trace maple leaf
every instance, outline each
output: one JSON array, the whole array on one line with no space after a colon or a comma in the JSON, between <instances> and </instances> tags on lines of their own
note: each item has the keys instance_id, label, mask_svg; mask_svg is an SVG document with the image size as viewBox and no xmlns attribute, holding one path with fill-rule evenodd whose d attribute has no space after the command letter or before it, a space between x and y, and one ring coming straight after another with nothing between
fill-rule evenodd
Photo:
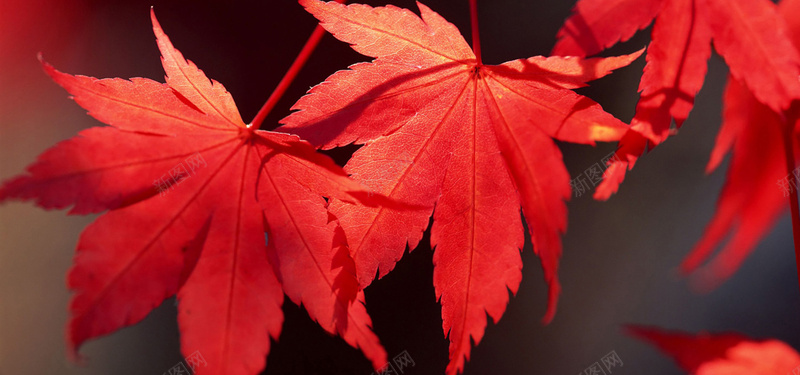
<instances>
[{"instance_id":1,"label":"maple leaf","mask_svg":"<svg viewBox=\"0 0 800 375\"><path fill-rule=\"evenodd\" d=\"M376 60L351 66L349 70L336 72L297 102L279 130L295 133L324 149L352 143L367 144L355 152L345 169L354 179L391 198L426 209L398 211L389 207L355 208L333 199L330 209L339 219L348 239L361 287L367 287L377 274L381 277L390 271L408 246L416 248L433 212L431 243L435 247L433 283L442 306L443 328L450 341L450 362L446 371L451 374L462 371L473 341L480 342L486 325L486 312L498 322L508 302L508 290L516 294L521 278L520 250L524 243L520 206L528 225L536 253L540 257L549 289L549 306L544 320L552 320L560 288L556 273L562 248L560 234L566 230L566 201L571 196L570 179L553 138L576 143L617 140L628 127L591 100L570 91L630 63L642 53L603 59L589 59L536 56L494 66L481 63L454 25L418 2L421 15L392 6L374 8L362 4L345 5L310 0L301 2L336 38L351 44L355 50Z\"/></svg>"},{"instance_id":2,"label":"maple leaf","mask_svg":"<svg viewBox=\"0 0 800 375\"><path fill-rule=\"evenodd\" d=\"M800 103L796 103L786 111L776 112L758 101L751 91L734 77L730 77L724 95L723 121L707 169L708 174L718 167L727 153L731 152L732 156L724 187L717 203L717 209L702 238L680 266L683 273L696 272L721 241L730 235L728 242L711 264L701 269L697 274L697 285L704 290L712 289L734 273L760 240L773 226L782 213L789 207L788 194L795 194L797 176L789 175L787 166L786 141L795 151L800 145L796 136L786 134L794 134L800 126ZM786 21L795 46L800 46L800 0L784 0L779 5L779 10Z\"/></svg>"},{"instance_id":3,"label":"maple leaf","mask_svg":"<svg viewBox=\"0 0 800 375\"><path fill-rule=\"evenodd\" d=\"M572 14L558 33L559 40L552 52L557 55L588 56L598 52L628 38L655 19L647 55L647 62L639 87L641 94L630 131L621 139L617 156L610 164L595 194L595 199L608 199L618 188L626 173L646 150L664 141L670 134L670 126L673 118L678 128L685 121L693 105L694 98L703 84L712 42L729 66L732 75L751 89L758 100L777 112L787 108L792 100L800 97L800 55L788 38L785 23L770 0L579 0Z\"/></svg>"},{"instance_id":4,"label":"maple leaf","mask_svg":"<svg viewBox=\"0 0 800 375\"><path fill-rule=\"evenodd\" d=\"M324 196L373 204L381 199L347 177L344 171L306 142L294 135L253 129L243 122L232 98L222 84L211 80L174 48L151 12L151 16L166 75L166 84L142 78L102 79L64 74L43 63L45 71L94 117L111 126L90 128L44 152L25 174L9 181L0 188L0 201L12 199L33 200L45 209L72 207L70 214L84 214L108 210L82 232L67 285L76 292L71 302L68 341L75 355L83 342L140 321L165 299L177 293L179 323L183 354L199 352L205 363L196 369L198 374L256 374L263 369L271 338L278 339L283 319L281 307L285 292L294 303L304 306L310 317L328 332L340 334L349 344L362 350L376 369L385 364L386 354L373 332L343 235L335 218L329 217Z\"/></svg>"},{"instance_id":5,"label":"maple leaf","mask_svg":"<svg viewBox=\"0 0 800 375\"><path fill-rule=\"evenodd\" d=\"M630 335L644 341L649 342L674 359L681 368L693 375L764 375L789 374L800 369L800 355L792 348L783 342L775 339L759 340L753 340L739 334L716 334L700 333L696 335L680 332L667 332L656 328L632 326L627 329Z\"/></svg>"}]
</instances>

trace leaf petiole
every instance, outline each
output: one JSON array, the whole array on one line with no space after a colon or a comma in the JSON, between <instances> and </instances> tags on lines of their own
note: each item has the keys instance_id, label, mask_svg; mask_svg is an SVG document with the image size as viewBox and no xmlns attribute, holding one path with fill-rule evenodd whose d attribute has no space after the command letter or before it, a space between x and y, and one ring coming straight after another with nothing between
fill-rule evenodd
<instances>
[{"instance_id":1,"label":"leaf petiole","mask_svg":"<svg viewBox=\"0 0 800 375\"><path fill-rule=\"evenodd\" d=\"M478 65L483 65L482 62L480 42L479 33L478 21L478 17L477 0L470 0L470 11L471 23L472 41L472 45L473 51L476 57Z\"/></svg>"},{"instance_id":2,"label":"leaf petiole","mask_svg":"<svg viewBox=\"0 0 800 375\"><path fill-rule=\"evenodd\" d=\"M258 129L272 109L277 103L296 77L307 61L317 46L319 42L326 32L321 25L318 24L279 83L270 95L265 103L248 126L248 128ZM345 3L345 0L335 0L339 3Z\"/></svg>"}]
</instances>

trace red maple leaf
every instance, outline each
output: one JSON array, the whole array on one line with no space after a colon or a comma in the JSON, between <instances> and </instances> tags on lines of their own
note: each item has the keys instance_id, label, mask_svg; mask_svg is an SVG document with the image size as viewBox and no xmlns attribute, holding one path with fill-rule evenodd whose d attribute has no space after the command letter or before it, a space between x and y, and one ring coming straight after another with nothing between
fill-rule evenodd
<instances>
[{"instance_id":1,"label":"red maple leaf","mask_svg":"<svg viewBox=\"0 0 800 375\"><path fill-rule=\"evenodd\" d=\"M329 217L323 195L343 200L372 203L380 197L372 195L314 147L294 135L256 130L243 123L231 96L220 83L211 80L173 47L153 15L152 19L166 74L166 85L145 78L105 79L67 75L44 63L44 70L95 118L112 126L90 128L44 152L26 174L6 182L0 189L0 201L12 199L33 200L45 209L72 207L70 213L85 214L109 210L85 229L78 243L74 266L69 273L68 286L76 292L71 302L68 338L74 352L87 340L135 323L176 292L179 303L178 315L183 354L199 352L206 364L196 369L198 374L256 374L264 368L271 337L277 339L281 329L284 292L328 332L340 334L350 345L360 348L377 368L385 364L386 354L373 332L342 232L334 218Z\"/></svg>"},{"instance_id":2,"label":"red maple leaf","mask_svg":"<svg viewBox=\"0 0 800 375\"><path fill-rule=\"evenodd\" d=\"M627 171L647 149L659 144L669 136L672 119L679 128L690 112L696 94L703 84L712 42L729 66L732 75L751 89L757 99L775 111L786 110L792 100L800 97L800 55L787 37L785 23L770 0L580 0L574 8L574 12L559 32L553 54L583 56L592 55L620 41L630 38L637 30L645 27L655 18L645 69L639 87L641 94L630 130L621 140L616 160L611 163L595 194L596 199L606 199L617 190Z\"/></svg>"},{"instance_id":3,"label":"red maple leaf","mask_svg":"<svg viewBox=\"0 0 800 375\"><path fill-rule=\"evenodd\" d=\"M570 179L554 139L587 144L618 139L628 127L591 100L571 91L632 62L641 53L605 59L588 59L537 56L496 65L483 65L456 27L420 3L421 16L394 6L373 8L362 4L344 5L310 0L301 2L335 37L352 45L355 50L376 60L351 66L349 70L337 72L298 101L280 129L295 133L325 149L352 143L367 144L355 153L345 169L352 177L384 195L426 209L399 211L388 207L370 208L349 206L334 200L329 209L338 217L347 236L362 288L370 284L377 273L382 277L390 271L408 246L416 248L433 212L434 285L442 306L443 328L450 341L449 375L462 371L473 341L480 342L486 325L486 314L499 321L508 302L508 289L516 294L521 278L520 250L525 242L519 210L521 206L549 287L549 306L544 321L552 320L560 287L556 276L567 212L564 201L571 196Z\"/></svg>"},{"instance_id":4,"label":"red maple leaf","mask_svg":"<svg viewBox=\"0 0 800 375\"><path fill-rule=\"evenodd\" d=\"M797 177L788 171L786 150L788 146L795 150L800 146L795 134L800 124L800 103L796 102L789 110L776 112L758 101L751 92L736 77L730 77L724 96L723 122L707 168L709 173L718 167L727 153L731 152L732 156L725 184L717 204L717 210L704 235L680 267L686 273L696 271L722 241L730 235L728 242L712 263L697 274L698 286L705 290L711 289L734 273L763 236L767 234L781 214L789 207L788 196L795 193ZM800 47L800 0L783 0L778 7L786 21L795 45Z\"/></svg>"},{"instance_id":5,"label":"red maple leaf","mask_svg":"<svg viewBox=\"0 0 800 375\"><path fill-rule=\"evenodd\" d=\"M696 335L680 332L668 332L655 328L634 326L628 328L629 334L641 340L649 342L674 359L681 368L693 375L784 375L793 374L800 369L800 356L794 349L783 342L775 339L759 340L753 340L738 334L716 334L700 333Z\"/></svg>"}]
</instances>

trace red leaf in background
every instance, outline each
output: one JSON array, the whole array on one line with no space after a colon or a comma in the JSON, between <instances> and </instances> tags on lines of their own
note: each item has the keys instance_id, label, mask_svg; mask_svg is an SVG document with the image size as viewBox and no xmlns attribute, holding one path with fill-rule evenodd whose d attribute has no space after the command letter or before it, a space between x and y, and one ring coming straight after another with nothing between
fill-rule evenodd
<instances>
[{"instance_id":1,"label":"red leaf in background","mask_svg":"<svg viewBox=\"0 0 800 375\"><path fill-rule=\"evenodd\" d=\"M84 214L109 210L85 229L79 241L73 269L69 273L68 284L76 293L70 305L69 341L75 353L85 341L140 321L166 298L178 293L182 352L187 355L198 350L208 364L197 369L198 374L257 374L263 369L271 338L279 336L283 318L281 307L284 292L328 332L340 334L351 346L360 348L377 368L385 364L386 354L372 331L349 254L336 220L329 218L322 195L339 199L372 203L378 199L352 180L326 156L317 153L311 145L293 135L252 129L244 124L229 93L175 50L153 16L153 23L167 76L165 84L142 78L102 79L64 74L45 64L45 71L97 119L112 126L91 128L43 153L24 175L7 182L0 189L0 201L11 199L33 200L46 209L72 206L71 213Z\"/></svg>"},{"instance_id":2,"label":"red leaf in background","mask_svg":"<svg viewBox=\"0 0 800 375\"><path fill-rule=\"evenodd\" d=\"M707 170L711 171L717 167L727 152L733 151L725 185L719 198L715 215L706 229L705 234L681 265L682 273L694 272L711 254L722 241L727 239L727 245L709 267L698 274L699 287L704 290L710 290L737 270L746 256L753 250L758 242L772 227L779 216L788 207L787 199L777 182L787 175L786 156L783 146L784 134L782 130L783 124L779 115L757 101L747 89L735 79L730 79L725 92L723 122Z\"/></svg>"},{"instance_id":3,"label":"red leaf in background","mask_svg":"<svg viewBox=\"0 0 800 375\"><path fill-rule=\"evenodd\" d=\"M696 335L680 332L668 332L653 327L628 327L629 334L641 340L649 342L674 359L681 368L693 375L784 375L793 374L796 369L800 368L800 355L792 348L783 342L775 339L761 340L753 340L738 334L724 334L714 335L702 333Z\"/></svg>"},{"instance_id":4,"label":"red leaf in background","mask_svg":"<svg viewBox=\"0 0 800 375\"><path fill-rule=\"evenodd\" d=\"M559 40L554 49L554 54L583 56L595 54L619 41L628 38L655 18L646 66L640 84L641 96L630 131L620 142L617 161L612 162L595 194L596 199L606 199L617 190L626 172L647 149L664 141L668 136L672 119L679 128L692 109L694 98L704 80L711 41L730 67L732 75L750 88L757 99L775 111L786 110L792 100L800 97L800 56L786 35L786 26L770 0L616 0L611 8L605 9L609 2L605 0L579 0L573 13L559 32Z\"/></svg>"},{"instance_id":5,"label":"red leaf in background","mask_svg":"<svg viewBox=\"0 0 800 375\"><path fill-rule=\"evenodd\" d=\"M367 144L355 153L344 169L355 179L392 199L427 208L413 211L357 207L334 200L330 208L345 229L362 288L391 271L407 246L416 248L434 210L431 240L434 247L434 285L442 306L443 328L450 341L449 375L462 371L473 341L480 342L484 332L487 312L497 322L508 304L508 290L516 293L522 276L519 250L525 242L519 212L521 206L550 289L546 322L553 318L560 287L556 276L561 249L560 234L566 230L566 201L571 195L569 176L562 162L560 151L552 139L588 144L617 140L628 127L602 110L598 104L571 91L628 64L641 53L604 59L531 57L494 66L482 65L454 25L420 3L421 18L408 10L390 6L375 8L358 4L347 6L310 0L301 2L330 33L376 61L354 65L334 74L295 104L295 112L284 120L282 130L293 132L324 149L352 143Z\"/></svg>"},{"instance_id":6,"label":"red leaf in background","mask_svg":"<svg viewBox=\"0 0 800 375\"><path fill-rule=\"evenodd\" d=\"M711 289L734 273L760 240L773 226L782 213L788 208L789 183L796 181L794 176L788 176L785 149L785 130L788 125L797 130L800 120L797 103L788 111L777 113L758 101L748 89L734 77L730 77L724 98L723 122L707 168L708 173L717 168L727 153L731 152L732 156L725 185L719 198L716 212L703 237L682 264L681 269L684 273L695 272L722 241L730 236L726 245L712 263L697 274L698 285L705 290ZM800 0L783 0L778 7L786 20L795 45L800 46ZM800 145L796 136L790 140L795 151ZM780 182L790 177L783 188Z\"/></svg>"}]
</instances>

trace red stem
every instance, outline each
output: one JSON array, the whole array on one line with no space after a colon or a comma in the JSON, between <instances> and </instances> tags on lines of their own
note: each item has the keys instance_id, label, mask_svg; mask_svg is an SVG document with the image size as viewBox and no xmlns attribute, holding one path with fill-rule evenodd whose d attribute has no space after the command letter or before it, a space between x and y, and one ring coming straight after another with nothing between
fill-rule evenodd
<instances>
[{"instance_id":1,"label":"red stem","mask_svg":"<svg viewBox=\"0 0 800 375\"><path fill-rule=\"evenodd\" d=\"M264 120L283 95L304 65L318 44L325 32L324 28L318 25L313 32L292 64L284 76L250 124L250 128L258 129Z\"/></svg>"},{"instance_id":2,"label":"red stem","mask_svg":"<svg viewBox=\"0 0 800 375\"><path fill-rule=\"evenodd\" d=\"M800 206L798 206L798 198L797 185L798 181L795 177L794 173L796 166L795 159L795 153L793 145L794 141L794 124L792 120L798 117L794 116L800 113L797 107L789 110L784 122L784 142L786 158L787 171L789 177L794 183L795 188L791 190L789 204L790 204L793 234L793 239L795 254L796 265L799 279L800 279Z\"/></svg>"},{"instance_id":3,"label":"red stem","mask_svg":"<svg viewBox=\"0 0 800 375\"><path fill-rule=\"evenodd\" d=\"M325 30L321 25L317 25L294 61L284 76L255 117L249 126L251 128L258 129L269 113L281 98L305 64L317 46L321 39L325 34ZM339 3L345 3L345 0L335 0Z\"/></svg>"},{"instance_id":4,"label":"red stem","mask_svg":"<svg viewBox=\"0 0 800 375\"><path fill-rule=\"evenodd\" d=\"M478 65L482 65L482 60L480 42L479 36L478 17L477 0L470 0L471 32L472 30L472 47L477 60Z\"/></svg>"}]
</instances>

